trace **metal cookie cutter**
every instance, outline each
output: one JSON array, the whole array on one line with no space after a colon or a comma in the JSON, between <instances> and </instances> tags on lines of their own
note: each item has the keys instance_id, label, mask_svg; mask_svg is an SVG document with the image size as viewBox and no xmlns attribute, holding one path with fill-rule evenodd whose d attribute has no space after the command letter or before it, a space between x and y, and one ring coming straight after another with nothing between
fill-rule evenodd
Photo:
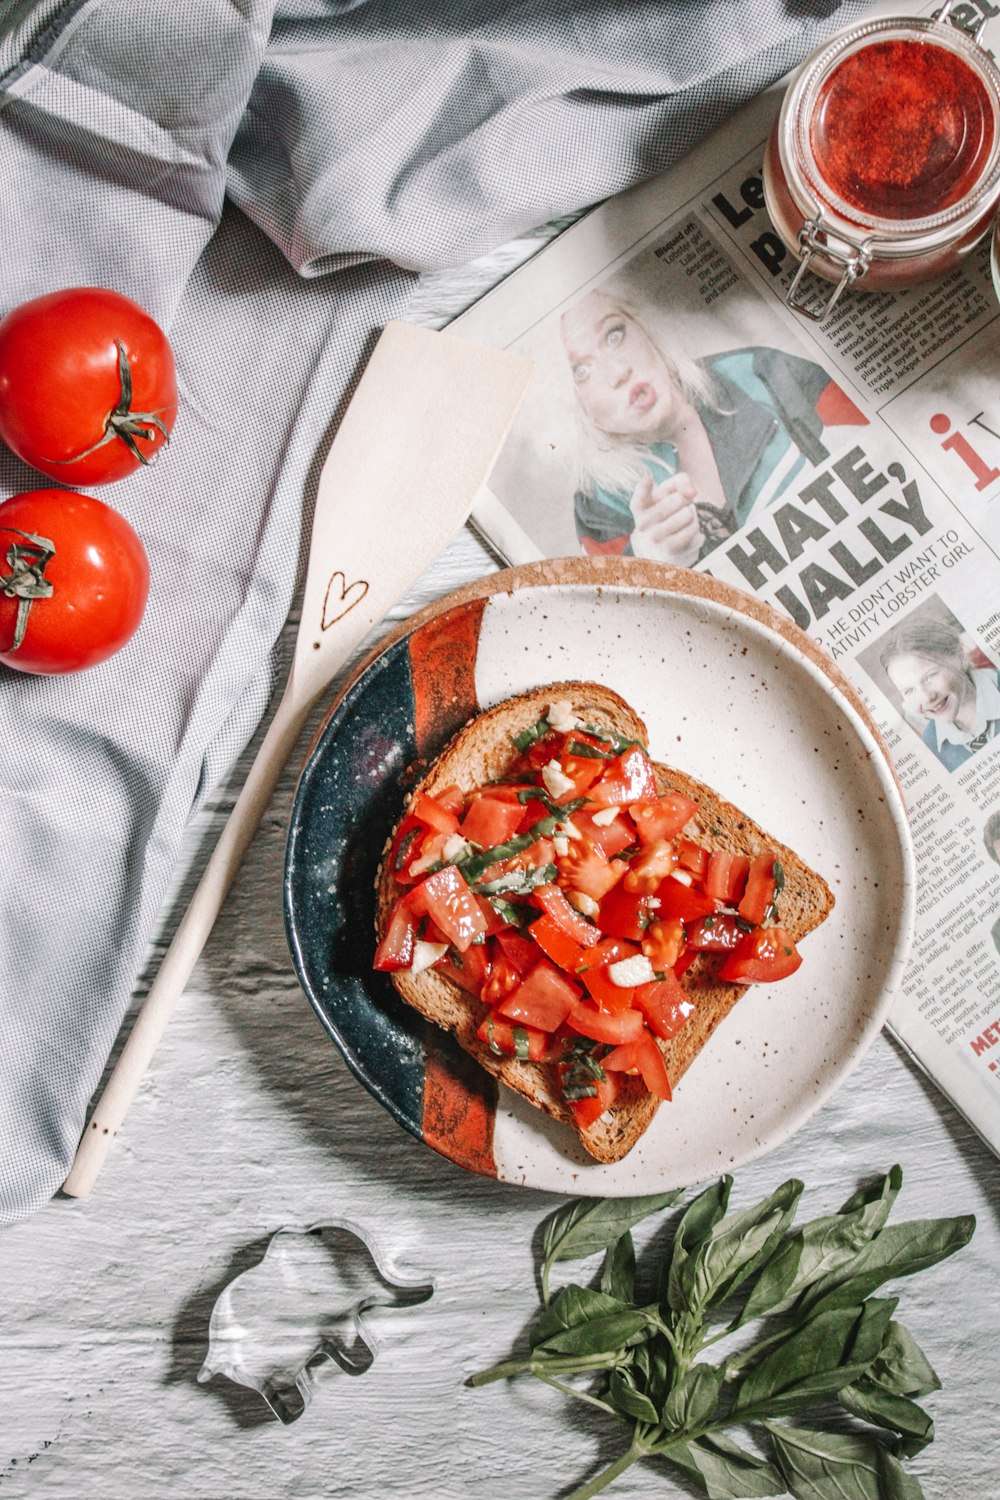
<instances>
[{"instance_id":1,"label":"metal cookie cutter","mask_svg":"<svg viewBox=\"0 0 1000 1500\"><path fill-rule=\"evenodd\" d=\"M365 1373L373 1364L380 1342L365 1318L373 1309L410 1307L430 1299L434 1281L397 1271L385 1262L366 1232L344 1220L299 1227L286 1226L273 1233L261 1263L236 1276L220 1293L209 1320L209 1350L197 1379L204 1384L217 1373L258 1392L282 1424L294 1422L304 1411L322 1374L336 1368L354 1376Z\"/></svg>"}]
</instances>

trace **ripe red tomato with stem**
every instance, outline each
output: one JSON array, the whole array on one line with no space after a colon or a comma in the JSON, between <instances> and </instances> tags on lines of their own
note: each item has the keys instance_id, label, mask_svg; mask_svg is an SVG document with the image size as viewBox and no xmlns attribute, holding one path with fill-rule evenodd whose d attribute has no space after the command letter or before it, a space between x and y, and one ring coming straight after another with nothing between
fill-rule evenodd
<instances>
[{"instance_id":1,"label":"ripe red tomato with stem","mask_svg":"<svg viewBox=\"0 0 1000 1500\"><path fill-rule=\"evenodd\" d=\"M0 661L20 672L44 674L70 673L101 663L129 641L141 621L149 589L149 564L141 540L124 516L97 498L72 491L49 489L22 492L0 504Z\"/></svg>"},{"instance_id":2,"label":"ripe red tomato with stem","mask_svg":"<svg viewBox=\"0 0 1000 1500\"><path fill-rule=\"evenodd\" d=\"M168 340L154 320L136 302L107 288L85 287L60 290L21 304L0 320L0 438L22 459L45 475L69 485L84 487L119 480L150 461L167 442L176 417L177 393L174 359Z\"/></svg>"}]
</instances>

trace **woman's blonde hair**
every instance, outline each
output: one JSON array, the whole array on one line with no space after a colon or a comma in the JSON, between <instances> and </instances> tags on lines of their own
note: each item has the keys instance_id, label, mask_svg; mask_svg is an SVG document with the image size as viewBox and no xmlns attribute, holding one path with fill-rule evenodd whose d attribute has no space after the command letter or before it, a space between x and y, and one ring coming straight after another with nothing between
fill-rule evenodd
<instances>
[{"instance_id":1,"label":"woman's blonde hair","mask_svg":"<svg viewBox=\"0 0 1000 1500\"><path fill-rule=\"evenodd\" d=\"M573 402L578 433L577 464L577 488L591 493L598 488L616 494L628 495L649 472L649 464L659 462L647 444L605 433L585 412L574 388ZM599 288L591 291L565 311L560 322L561 329L568 314L577 310L590 298L600 297L610 303L640 328L663 360L678 390L687 401L698 407L720 410L718 391L710 373L696 360L681 349L667 353L662 340L663 330L655 308L642 302L629 292Z\"/></svg>"}]
</instances>

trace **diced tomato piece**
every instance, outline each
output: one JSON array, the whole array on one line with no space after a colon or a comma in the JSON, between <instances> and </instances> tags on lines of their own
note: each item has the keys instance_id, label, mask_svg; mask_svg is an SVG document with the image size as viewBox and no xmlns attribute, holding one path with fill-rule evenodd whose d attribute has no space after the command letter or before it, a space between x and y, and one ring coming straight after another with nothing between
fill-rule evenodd
<instances>
[{"instance_id":1,"label":"diced tomato piece","mask_svg":"<svg viewBox=\"0 0 1000 1500\"><path fill-rule=\"evenodd\" d=\"M592 947L600 941L601 931L572 907L561 889L556 884L545 884L537 887L532 894L533 901L581 947Z\"/></svg>"},{"instance_id":2,"label":"diced tomato piece","mask_svg":"<svg viewBox=\"0 0 1000 1500\"><path fill-rule=\"evenodd\" d=\"M412 963L417 930L417 920L408 905L405 897L400 897L390 911L383 936L376 949L373 968L382 971L390 971L408 968Z\"/></svg>"},{"instance_id":3,"label":"diced tomato piece","mask_svg":"<svg viewBox=\"0 0 1000 1500\"><path fill-rule=\"evenodd\" d=\"M389 862L390 867L397 881L401 884L411 884L417 877L409 875L408 868L410 864L416 857L419 846L426 831L425 826L417 819L408 815L400 824L394 836Z\"/></svg>"},{"instance_id":4,"label":"diced tomato piece","mask_svg":"<svg viewBox=\"0 0 1000 1500\"><path fill-rule=\"evenodd\" d=\"M445 974L461 987L471 994L479 996L488 981L490 970L487 948L485 943L471 944L462 954L451 947L435 966L437 970Z\"/></svg>"},{"instance_id":5,"label":"diced tomato piece","mask_svg":"<svg viewBox=\"0 0 1000 1500\"><path fill-rule=\"evenodd\" d=\"M656 914L657 920L666 920L670 918L679 918L686 923L695 921L716 911L719 903L713 898L669 876L659 887L656 894L659 904Z\"/></svg>"},{"instance_id":6,"label":"diced tomato piece","mask_svg":"<svg viewBox=\"0 0 1000 1500\"><path fill-rule=\"evenodd\" d=\"M636 956L641 950L637 944L619 937L609 936L601 939L600 943L588 951L585 964L589 967L605 967L622 959Z\"/></svg>"},{"instance_id":7,"label":"diced tomato piece","mask_svg":"<svg viewBox=\"0 0 1000 1500\"><path fill-rule=\"evenodd\" d=\"M644 1024L642 1013L631 1008L618 1011L608 1011L601 1009L591 1000L584 999L575 1002L565 1019L568 1027L579 1034L597 1041L614 1045L635 1039L642 1032Z\"/></svg>"},{"instance_id":8,"label":"diced tomato piece","mask_svg":"<svg viewBox=\"0 0 1000 1500\"><path fill-rule=\"evenodd\" d=\"M518 803L522 808L522 818L516 832L523 832L532 827L537 823L550 815L549 808L539 800L533 797L523 804Z\"/></svg>"},{"instance_id":9,"label":"diced tomato piece","mask_svg":"<svg viewBox=\"0 0 1000 1500\"><path fill-rule=\"evenodd\" d=\"M596 823L592 814L584 808L572 815L571 821L587 841L609 860L636 843L635 827L627 816L620 814L609 823Z\"/></svg>"},{"instance_id":10,"label":"diced tomato piece","mask_svg":"<svg viewBox=\"0 0 1000 1500\"><path fill-rule=\"evenodd\" d=\"M700 950L732 952L738 947L746 933L745 927L741 928L733 917L725 913L703 917L690 925L687 931L687 942L692 949Z\"/></svg>"},{"instance_id":11,"label":"diced tomato piece","mask_svg":"<svg viewBox=\"0 0 1000 1500\"><path fill-rule=\"evenodd\" d=\"M511 925L508 919L502 916L488 899L477 895L476 899L487 925L486 932L488 937L494 936Z\"/></svg>"},{"instance_id":12,"label":"diced tomato piece","mask_svg":"<svg viewBox=\"0 0 1000 1500\"><path fill-rule=\"evenodd\" d=\"M618 882L624 874L627 867L620 861L610 861L596 848L585 839L570 841L567 853L558 857L558 883L565 888L579 891L596 901L600 901Z\"/></svg>"},{"instance_id":13,"label":"diced tomato piece","mask_svg":"<svg viewBox=\"0 0 1000 1500\"><path fill-rule=\"evenodd\" d=\"M616 1047L602 1059L602 1066L609 1072L624 1072L641 1074L648 1091L666 1102L671 1099L671 1089L663 1056L652 1035L644 1029L640 1036L634 1040Z\"/></svg>"},{"instance_id":14,"label":"diced tomato piece","mask_svg":"<svg viewBox=\"0 0 1000 1500\"><path fill-rule=\"evenodd\" d=\"M656 971L672 969L680 956L685 940L685 931L682 921L676 917L665 920L653 920L642 936L641 949Z\"/></svg>"},{"instance_id":15,"label":"diced tomato piece","mask_svg":"<svg viewBox=\"0 0 1000 1500\"><path fill-rule=\"evenodd\" d=\"M551 839L542 837L536 840L521 852L506 859L498 861L482 872L477 881L478 886L487 884L515 871L527 871L555 863L555 848Z\"/></svg>"},{"instance_id":16,"label":"diced tomato piece","mask_svg":"<svg viewBox=\"0 0 1000 1500\"><path fill-rule=\"evenodd\" d=\"M700 951L688 945L682 952L679 958L673 966L673 972L676 978L680 979L696 960Z\"/></svg>"},{"instance_id":17,"label":"diced tomato piece","mask_svg":"<svg viewBox=\"0 0 1000 1500\"><path fill-rule=\"evenodd\" d=\"M547 1034L532 1027L515 1025L503 1018L497 1010L491 1010L477 1029L477 1038L498 1055L524 1057L532 1061L543 1061L547 1057L551 1039Z\"/></svg>"},{"instance_id":18,"label":"diced tomato piece","mask_svg":"<svg viewBox=\"0 0 1000 1500\"><path fill-rule=\"evenodd\" d=\"M654 771L648 758L641 748L633 746L607 763L602 774L589 789L589 797L601 806L616 805L625 806L657 797L657 789Z\"/></svg>"},{"instance_id":19,"label":"diced tomato piece","mask_svg":"<svg viewBox=\"0 0 1000 1500\"><path fill-rule=\"evenodd\" d=\"M487 924L474 894L458 870L453 866L447 866L426 877L419 888L429 916L459 952L464 953L478 936L486 936Z\"/></svg>"},{"instance_id":20,"label":"diced tomato piece","mask_svg":"<svg viewBox=\"0 0 1000 1500\"><path fill-rule=\"evenodd\" d=\"M452 834L458 831L459 819L456 813L425 792L418 792L414 798L409 812L429 829L439 833Z\"/></svg>"},{"instance_id":21,"label":"diced tomato piece","mask_svg":"<svg viewBox=\"0 0 1000 1500\"><path fill-rule=\"evenodd\" d=\"M677 1035L686 1023L694 1008L692 1001L674 973L668 971L662 980L656 980L636 988L634 1002L636 1009L644 1018L651 1031L662 1039L668 1040Z\"/></svg>"},{"instance_id":22,"label":"diced tomato piece","mask_svg":"<svg viewBox=\"0 0 1000 1500\"><path fill-rule=\"evenodd\" d=\"M774 871L777 858L773 851L766 851L752 859L744 893L738 907L739 915L746 920L755 924L761 923L775 898L776 884Z\"/></svg>"},{"instance_id":23,"label":"diced tomato piece","mask_svg":"<svg viewBox=\"0 0 1000 1500\"><path fill-rule=\"evenodd\" d=\"M648 893L628 891L621 885L617 885L602 899L597 924L608 935L640 942L652 919L659 916L659 911L650 904L653 898Z\"/></svg>"},{"instance_id":24,"label":"diced tomato piece","mask_svg":"<svg viewBox=\"0 0 1000 1500\"><path fill-rule=\"evenodd\" d=\"M467 794L454 783L434 793L435 800L441 805L460 817L464 808Z\"/></svg>"},{"instance_id":25,"label":"diced tomato piece","mask_svg":"<svg viewBox=\"0 0 1000 1500\"><path fill-rule=\"evenodd\" d=\"M738 983L759 983L779 980L795 972L803 961L793 941L780 926L760 928L745 936L741 944L724 962L719 972L722 979Z\"/></svg>"},{"instance_id":26,"label":"diced tomato piece","mask_svg":"<svg viewBox=\"0 0 1000 1500\"><path fill-rule=\"evenodd\" d=\"M521 753L516 761L514 769L518 778L523 774L536 776L545 765L554 758L560 759L567 742L567 736L553 731L548 731Z\"/></svg>"},{"instance_id":27,"label":"diced tomato piece","mask_svg":"<svg viewBox=\"0 0 1000 1500\"><path fill-rule=\"evenodd\" d=\"M440 832L428 831L414 847L412 856L409 860L407 872L411 878L418 879L429 872L433 865L442 861L444 846L453 835Z\"/></svg>"},{"instance_id":28,"label":"diced tomato piece","mask_svg":"<svg viewBox=\"0 0 1000 1500\"><path fill-rule=\"evenodd\" d=\"M702 883L707 870L709 858L709 851L692 840L682 837L678 842L678 866L692 873L696 883Z\"/></svg>"},{"instance_id":29,"label":"diced tomato piece","mask_svg":"<svg viewBox=\"0 0 1000 1500\"><path fill-rule=\"evenodd\" d=\"M574 799L586 793L594 782L601 776L607 763L602 757L590 757L575 755L567 750L561 757L560 764L563 772L572 783L572 790L567 792L559 801L564 801ZM580 738L586 743L585 737L574 736L567 743L571 743Z\"/></svg>"},{"instance_id":30,"label":"diced tomato piece","mask_svg":"<svg viewBox=\"0 0 1000 1500\"><path fill-rule=\"evenodd\" d=\"M532 940L516 929L506 929L496 934L496 941L502 952L522 979L538 961L538 950Z\"/></svg>"},{"instance_id":31,"label":"diced tomato piece","mask_svg":"<svg viewBox=\"0 0 1000 1500\"><path fill-rule=\"evenodd\" d=\"M583 981L589 995L604 1011L615 1012L630 1008L633 1002L634 991L632 987L616 985L610 975L608 965L600 968L590 968L581 970L579 976Z\"/></svg>"},{"instance_id":32,"label":"diced tomato piece","mask_svg":"<svg viewBox=\"0 0 1000 1500\"><path fill-rule=\"evenodd\" d=\"M677 851L673 843L661 840L647 846L630 864L623 881L625 889L653 894L661 882L670 874L677 864Z\"/></svg>"},{"instance_id":33,"label":"diced tomato piece","mask_svg":"<svg viewBox=\"0 0 1000 1500\"><path fill-rule=\"evenodd\" d=\"M714 850L710 855L704 879L704 889L707 894L731 905L742 897L750 867L749 856L724 850Z\"/></svg>"},{"instance_id":34,"label":"diced tomato piece","mask_svg":"<svg viewBox=\"0 0 1000 1500\"><path fill-rule=\"evenodd\" d=\"M514 991L501 1002L498 1008L504 1018L530 1026L549 1033L557 1031L566 1021L572 1007L577 1003L582 992L578 986L546 959L542 958Z\"/></svg>"},{"instance_id":35,"label":"diced tomato piece","mask_svg":"<svg viewBox=\"0 0 1000 1500\"><path fill-rule=\"evenodd\" d=\"M567 934L564 928L549 915L545 914L531 924L529 930L532 937L544 954L561 969L574 974L581 963L585 961L587 950Z\"/></svg>"},{"instance_id":36,"label":"diced tomato piece","mask_svg":"<svg viewBox=\"0 0 1000 1500\"><path fill-rule=\"evenodd\" d=\"M458 829L462 837L484 849L489 849L507 842L516 833L522 822L524 811L520 803L485 795L474 797ZM541 815L545 815L544 808Z\"/></svg>"},{"instance_id":37,"label":"diced tomato piece","mask_svg":"<svg viewBox=\"0 0 1000 1500\"><path fill-rule=\"evenodd\" d=\"M579 1128L586 1129L611 1107L619 1091L620 1085L618 1076L605 1073L604 1078L593 1079L594 1095L576 1099L567 1099L566 1102Z\"/></svg>"},{"instance_id":38,"label":"diced tomato piece","mask_svg":"<svg viewBox=\"0 0 1000 1500\"><path fill-rule=\"evenodd\" d=\"M483 1001L490 1006L495 1006L521 983L522 976L497 945L491 945L493 949L488 976L481 989L480 994Z\"/></svg>"},{"instance_id":39,"label":"diced tomato piece","mask_svg":"<svg viewBox=\"0 0 1000 1500\"><path fill-rule=\"evenodd\" d=\"M675 839L694 815L699 805L688 797L678 792L671 792L628 808L635 824L640 842L644 845Z\"/></svg>"}]
</instances>

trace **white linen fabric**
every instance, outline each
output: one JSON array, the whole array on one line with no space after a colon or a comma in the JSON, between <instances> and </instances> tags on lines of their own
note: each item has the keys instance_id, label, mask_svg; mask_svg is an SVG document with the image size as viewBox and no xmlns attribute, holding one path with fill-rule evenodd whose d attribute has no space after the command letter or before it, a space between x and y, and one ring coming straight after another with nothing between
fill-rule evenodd
<instances>
[{"instance_id":1,"label":"white linen fabric","mask_svg":"<svg viewBox=\"0 0 1000 1500\"><path fill-rule=\"evenodd\" d=\"M855 0L552 0L33 0L10 0L0 12L0 312L58 286L107 285L137 299L168 329L177 356L181 404L172 445L161 463L101 492L137 527L151 557L152 589L143 627L127 648L105 665L71 677L31 677L0 667L0 771L6 851L0 881L0 1223L26 1216L61 1184L123 1016L188 818L252 734L273 686L275 646L293 595L320 460L342 405L382 323L404 313L419 271L462 262L529 227L583 207L667 166L719 119L864 8ZM4 450L0 455L0 496L50 485Z\"/></svg>"}]
</instances>

